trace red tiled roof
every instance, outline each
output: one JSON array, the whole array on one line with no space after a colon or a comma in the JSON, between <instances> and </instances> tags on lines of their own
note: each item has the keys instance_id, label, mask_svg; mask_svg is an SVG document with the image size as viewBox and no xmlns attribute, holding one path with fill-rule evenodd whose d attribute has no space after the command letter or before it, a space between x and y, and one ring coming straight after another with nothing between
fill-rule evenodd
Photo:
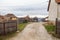
<instances>
[{"instance_id":1,"label":"red tiled roof","mask_svg":"<svg viewBox=\"0 0 60 40\"><path fill-rule=\"evenodd\" d=\"M59 4L60 4L60 0L54 0Z\"/></svg>"}]
</instances>

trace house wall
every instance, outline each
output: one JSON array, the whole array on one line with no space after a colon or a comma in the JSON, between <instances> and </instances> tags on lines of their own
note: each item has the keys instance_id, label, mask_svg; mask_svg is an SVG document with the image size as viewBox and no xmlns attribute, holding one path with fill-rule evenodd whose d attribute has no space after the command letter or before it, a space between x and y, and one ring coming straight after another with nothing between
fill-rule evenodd
<instances>
[{"instance_id":1,"label":"house wall","mask_svg":"<svg viewBox=\"0 0 60 40\"><path fill-rule=\"evenodd\" d=\"M24 18L18 18L18 24L22 23L26 20Z\"/></svg>"},{"instance_id":2,"label":"house wall","mask_svg":"<svg viewBox=\"0 0 60 40\"><path fill-rule=\"evenodd\" d=\"M57 17L57 2L56 4L55 0L51 0L49 11L49 19L50 21L55 22Z\"/></svg>"},{"instance_id":3,"label":"house wall","mask_svg":"<svg viewBox=\"0 0 60 40\"><path fill-rule=\"evenodd\" d=\"M58 16L57 14L59 21L60 19L60 4L58 4Z\"/></svg>"}]
</instances>

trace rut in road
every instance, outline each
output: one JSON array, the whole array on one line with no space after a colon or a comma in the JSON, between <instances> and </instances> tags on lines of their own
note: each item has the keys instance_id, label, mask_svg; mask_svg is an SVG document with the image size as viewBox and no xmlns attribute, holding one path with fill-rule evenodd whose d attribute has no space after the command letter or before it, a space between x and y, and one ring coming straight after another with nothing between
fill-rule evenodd
<instances>
[{"instance_id":1,"label":"rut in road","mask_svg":"<svg viewBox=\"0 0 60 40\"><path fill-rule=\"evenodd\" d=\"M43 25L41 24L43 23L34 23L27 25L25 29L20 33L16 36L8 40L54 40L47 32Z\"/></svg>"}]
</instances>

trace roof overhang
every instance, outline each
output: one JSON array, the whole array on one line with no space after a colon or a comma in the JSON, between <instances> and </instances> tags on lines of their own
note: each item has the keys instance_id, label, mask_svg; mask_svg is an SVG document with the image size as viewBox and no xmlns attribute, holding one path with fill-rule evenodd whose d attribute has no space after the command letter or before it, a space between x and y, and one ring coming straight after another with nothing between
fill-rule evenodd
<instances>
[{"instance_id":1,"label":"roof overhang","mask_svg":"<svg viewBox=\"0 0 60 40\"><path fill-rule=\"evenodd\" d=\"M48 7L47 11L49 11L51 0L49 0Z\"/></svg>"}]
</instances>

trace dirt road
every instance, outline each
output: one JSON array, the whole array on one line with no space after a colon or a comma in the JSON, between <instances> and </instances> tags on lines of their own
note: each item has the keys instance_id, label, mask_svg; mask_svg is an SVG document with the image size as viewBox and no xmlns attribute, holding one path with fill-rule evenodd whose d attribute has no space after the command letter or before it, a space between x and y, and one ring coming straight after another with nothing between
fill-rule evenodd
<instances>
[{"instance_id":1,"label":"dirt road","mask_svg":"<svg viewBox=\"0 0 60 40\"><path fill-rule=\"evenodd\" d=\"M46 30L42 24L43 23L33 23L28 25L27 25L25 29L20 33L16 36L10 39L7 40L56 40L56 39L52 37L48 34Z\"/></svg>"}]
</instances>

